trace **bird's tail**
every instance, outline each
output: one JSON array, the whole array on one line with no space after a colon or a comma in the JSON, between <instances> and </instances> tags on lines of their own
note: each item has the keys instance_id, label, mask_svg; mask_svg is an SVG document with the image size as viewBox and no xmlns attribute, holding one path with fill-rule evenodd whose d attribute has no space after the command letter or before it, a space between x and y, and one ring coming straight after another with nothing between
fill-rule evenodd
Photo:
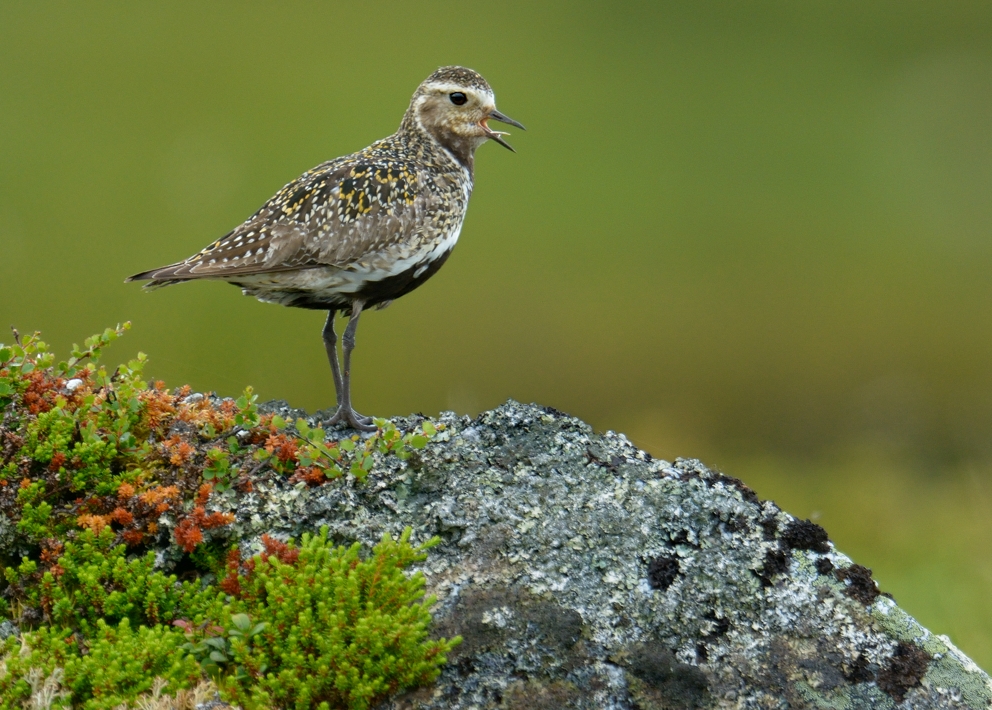
<instances>
[{"instance_id":1,"label":"bird's tail","mask_svg":"<svg viewBox=\"0 0 992 710\"><path fill-rule=\"evenodd\" d=\"M150 282L143 285L143 290L152 290L179 283L189 280L188 278L175 278L175 269L180 264L170 265L171 266L162 267L135 274L126 278L125 283L140 281L146 281Z\"/></svg>"}]
</instances>

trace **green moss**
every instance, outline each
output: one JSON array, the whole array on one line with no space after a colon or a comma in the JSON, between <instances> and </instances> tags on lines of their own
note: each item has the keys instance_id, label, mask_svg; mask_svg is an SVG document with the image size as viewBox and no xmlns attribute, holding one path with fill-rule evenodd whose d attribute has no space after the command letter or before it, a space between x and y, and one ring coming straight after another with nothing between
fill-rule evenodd
<instances>
[{"instance_id":1,"label":"green moss","mask_svg":"<svg viewBox=\"0 0 992 710\"><path fill-rule=\"evenodd\" d=\"M423 577L404 573L436 540L413 548L407 530L398 542L385 537L366 560L357 545L347 549L328 546L325 533L303 537L300 549L266 538L266 552L242 564L224 531L234 515L206 508L213 491L252 486L251 477L268 469L314 486L348 474L363 482L379 455L409 456L435 433L431 426L402 433L390 422L380 421L377 434L332 441L323 429L259 414L251 388L236 400L189 397L188 387L170 391L143 381L144 354L110 373L98 363L101 349L126 331L126 325L90 339L59 364L36 335L0 348L0 512L13 523L10 543L1 552L0 613L18 622L22 636L6 641L0 671L0 710L18 708L41 692L57 707L111 708L151 691L173 693L213 677L225 698L249 708L275 706L364 708L396 691L432 681L456 640L428 640L431 598L423 598ZM206 577L184 581L155 568L155 550L172 543Z\"/></svg>"}]
</instances>

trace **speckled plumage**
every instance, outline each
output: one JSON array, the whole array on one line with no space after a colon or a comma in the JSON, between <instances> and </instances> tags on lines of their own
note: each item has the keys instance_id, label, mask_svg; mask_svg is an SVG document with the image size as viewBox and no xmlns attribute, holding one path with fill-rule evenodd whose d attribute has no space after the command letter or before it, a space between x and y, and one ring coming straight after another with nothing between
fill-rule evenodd
<instances>
[{"instance_id":1,"label":"speckled plumage","mask_svg":"<svg viewBox=\"0 0 992 710\"><path fill-rule=\"evenodd\" d=\"M354 154L327 161L290 182L241 225L186 260L131 276L127 281L148 280L147 289L198 279L225 280L260 300L289 306L329 310L332 336L334 312L351 311L355 320L363 308L385 305L420 285L443 265L459 236L473 186L474 151L489 138L509 148L501 133L488 127L488 119L523 127L497 111L491 87L480 74L462 67L441 67L419 86L397 132ZM336 385L340 384L334 361Z\"/></svg>"}]
</instances>

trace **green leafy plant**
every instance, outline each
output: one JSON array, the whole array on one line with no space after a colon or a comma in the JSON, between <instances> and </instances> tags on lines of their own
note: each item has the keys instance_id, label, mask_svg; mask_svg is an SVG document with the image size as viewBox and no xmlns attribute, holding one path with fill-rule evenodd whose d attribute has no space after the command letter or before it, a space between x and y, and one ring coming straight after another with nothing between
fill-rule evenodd
<instances>
[{"instance_id":1,"label":"green leafy plant","mask_svg":"<svg viewBox=\"0 0 992 710\"><path fill-rule=\"evenodd\" d=\"M398 691L434 680L448 653L461 639L429 639L427 631L434 597L423 597L424 580L420 572L407 576L402 569L426 558L426 550L440 541L436 537L417 547L409 545L410 527L395 541L385 534L368 559L362 559L359 543L347 548L329 545L326 527L317 535L304 534L299 548L266 539L266 552L241 565L238 557L232 556L228 575L221 586L233 594L229 609L237 612L224 625L228 632L212 636L218 669L226 662L239 670L215 678L226 698L247 708L291 707L365 709Z\"/></svg>"},{"instance_id":2,"label":"green leafy plant","mask_svg":"<svg viewBox=\"0 0 992 710\"><path fill-rule=\"evenodd\" d=\"M225 698L250 708L275 706L365 708L392 692L431 681L456 641L427 639L431 598L423 599L423 577L403 572L437 540L413 548L409 529L396 542L385 537L366 560L357 545L347 549L329 546L325 534L304 537L299 549L264 536L265 552L244 562L222 532L234 519L230 513L208 509L213 492L251 489L253 476L267 468L312 486L350 475L361 484L382 456L412 457L437 432L429 422L406 433L382 419L374 435L335 440L323 428L260 413L251 387L235 400L192 394L187 386L171 391L142 377L147 358L142 354L111 371L99 363L102 349L128 330L128 323L74 346L70 359L58 363L37 333L0 347L0 512L8 522L9 545L0 551L0 616L16 621L21 633L0 645L0 710L41 702L48 707L109 708L132 702L143 694L180 693L213 677ZM155 550L170 543L206 576L183 581L156 568Z\"/></svg>"},{"instance_id":3,"label":"green leafy plant","mask_svg":"<svg viewBox=\"0 0 992 710\"><path fill-rule=\"evenodd\" d=\"M126 618L114 626L99 619L93 633L84 643L86 653L81 652L79 639L69 631L52 627L43 627L19 640L10 637L5 644L7 654L0 665L0 710L21 710L32 696L32 676L57 677L60 692L52 707L110 710L152 689L156 678L166 680L166 690L173 691L195 685L202 679L202 671L195 658L183 650L184 638L181 632L162 625L133 628Z\"/></svg>"}]
</instances>

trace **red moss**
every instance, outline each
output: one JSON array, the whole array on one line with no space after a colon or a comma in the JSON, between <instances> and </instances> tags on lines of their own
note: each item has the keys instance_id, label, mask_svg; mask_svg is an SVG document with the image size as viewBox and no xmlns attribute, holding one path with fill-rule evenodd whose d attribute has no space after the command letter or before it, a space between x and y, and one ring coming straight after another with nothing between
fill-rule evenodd
<instances>
[{"instance_id":1,"label":"red moss","mask_svg":"<svg viewBox=\"0 0 992 710\"><path fill-rule=\"evenodd\" d=\"M109 523L109 516L88 514L84 514L76 517L76 522L80 527L89 529L98 535Z\"/></svg>"},{"instance_id":2,"label":"red moss","mask_svg":"<svg viewBox=\"0 0 992 710\"><path fill-rule=\"evenodd\" d=\"M139 401L145 406L142 415L143 421L150 431L157 431L167 422L173 418L176 412L176 397L164 391L164 383L159 381L150 389L142 391L138 396Z\"/></svg>"},{"instance_id":3,"label":"red moss","mask_svg":"<svg viewBox=\"0 0 992 710\"><path fill-rule=\"evenodd\" d=\"M139 497L141 502L151 506L158 506L162 504L166 504L170 500L176 501L180 498L179 489L175 486L157 486L142 493Z\"/></svg>"},{"instance_id":4,"label":"red moss","mask_svg":"<svg viewBox=\"0 0 992 710\"><path fill-rule=\"evenodd\" d=\"M195 448L187 442L183 440L178 436L173 436L162 442L163 448L171 464L178 467L183 465L189 461L195 453Z\"/></svg>"},{"instance_id":5,"label":"red moss","mask_svg":"<svg viewBox=\"0 0 992 710\"><path fill-rule=\"evenodd\" d=\"M49 470L53 472L58 472L65 463L67 458L64 452L59 451L55 452L49 465Z\"/></svg>"},{"instance_id":6,"label":"red moss","mask_svg":"<svg viewBox=\"0 0 992 710\"><path fill-rule=\"evenodd\" d=\"M274 556L281 562L288 565L295 565L299 556L299 550L264 533L262 537L262 542L265 549L260 555L262 561L267 560L269 556Z\"/></svg>"},{"instance_id":7,"label":"red moss","mask_svg":"<svg viewBox=\"0 0 992 710\"><path fill-rule=\"evenodd\" d=\"M280 462L285 463L295 459L298 451L298 447L296 439L280 433L270 435L266 441L264 446L265 450L276 457Z\"/></svg>"},{"instance_id":8,"label":"red moss","mask_svg":"<svg viewBox=\"0 0 992 710\"><path fill-rule=\"evenodd\" d=\"M195 506L205 506L213 489L213 484L206 482L199 487L195 501Z\"/></svg>"},{"instance_id":9,"label":"red moss","mask_svg":"<svg viewBox=\"0 0 992 710\"><path fill-rule=\"evenodd\" d=\"M186 518L179 523L174 532L174 538L177 544L187 553L192 553L196 547L203 541L202 531L195 524L191 518Z\"/></svg>"},{"instance_id":10,"label":"red moss","mask_svg":"<svg viewBox=\"0 0 992 710\"><path fill-rule=\"evenodd\" d=\"M305 482L308 487L317 487L326 483L328 479L325 471L319 467L312 466L310 467L298 468L294 474L289 479L289 483Z\"/></svg>"},{"instance_id":11,"label":"red moss","mask_svg":"<svg viewBox=\"0 0 992 710\"><path fill-rule=\"evenodd\" d=\"M228 551L225 564L227 572L226 576L220 581L219 586L222 590L231 595L239 598L241 594L240 575L240 553L239 548L235 547Z\"/></svg>"},{"instance_id":12,"label":"red moss","mask_svg":"<svg viewBox=\"0 0 992 710\"><path fill-rule=\"evenodd\" d=\"M192 552L203 540L202 531L230 524L236 517L230 513L215 512L207 514L202 505L197 505L189 515L179 522L174 532L174 538L177 544L186 552Z\"/></svg>"},{"instance_id":13,"label":"red moss","mask_svg":"<svg viewBox=\"0 0 992 710\"><path fill-rule=\"evenodd\" d=\"M129 526L133 524L134 518L130 512L121 507L117 507L112 512L109 517L113 521L123 526Z\"/></svg>"},{"instance_id":14,"label":"red moss","mask_svg":"<svg viewBox=\"0 0 992 710\"><path fill-rule=\"evenodd\" d=\"M139 530L126 530L120 536L128 547L135 547L143 542L145 534Z\"/></svg>"},{"instance_id":15,"label":"red moss","mask_svg":"<svg viewBox=\"0 0 992 710\"><path fill-rule=\"evenodd\" d=\"M37 414L49 411L53 406L57 391L64 386L64 379L49 377L44 370L35 369L22 378L27 381L28 385L22 396L22 402L31 414Z\"/></svg>"},{"instance_id":16,"label":"red moss","mask_svg":"<svg viewBox=\"0 0 992 710\"><path fill-rule=\"evenodd\" d=\"M40 558L43 564L50 565L55 563L62 555L64 548L63 543L57 539L53 538L48 538L42 542L42 549L40 554Z\"/></svg>"}]
</instances>

